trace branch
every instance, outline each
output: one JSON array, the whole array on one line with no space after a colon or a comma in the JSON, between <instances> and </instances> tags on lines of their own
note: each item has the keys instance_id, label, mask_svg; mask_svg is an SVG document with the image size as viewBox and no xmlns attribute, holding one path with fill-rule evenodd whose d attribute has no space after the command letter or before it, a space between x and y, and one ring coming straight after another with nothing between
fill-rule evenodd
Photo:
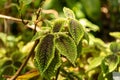
<instances>
[{"instance_id":1,"label":"branch","mask_svg":"<svg viewBox=\"0 0 120 80\"><path fill-rule=\"evenodd\" d=\"M23 63L17 71L14 76L7 80L15 80L18 76L24 67L31 56L34 52L34 50L37 45L39 41L40 40L36 40L29 54Z\"/></svg>"}]
</instances>

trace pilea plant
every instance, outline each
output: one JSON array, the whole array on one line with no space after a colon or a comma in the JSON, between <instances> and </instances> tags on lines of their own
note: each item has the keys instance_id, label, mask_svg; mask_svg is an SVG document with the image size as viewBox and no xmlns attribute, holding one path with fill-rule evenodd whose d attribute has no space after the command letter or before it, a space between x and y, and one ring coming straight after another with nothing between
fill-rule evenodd
<instances>
[{"instance_id":1,"label":"pilea plant","mask_svg":"<svg viewBox=\"0 0 120 80\"><path fill-rule=\"evenodd\" d=\"M78 55L80 52L79 48L78 48L81 44L81 42L83 38L85 32L82 25L81 25L79 21L75 19L75 15L74 15L73 11L65 7L64 8L63 10L66 17L67 18L62 18L56 19L54 20L52 26L50 27L41 27L41 31L37 32L35 36L34 36L32 40L34 40L39 39L40 41L36 49L36 51L34 61L35 65L38 69L42 77L49 80L50 79L54 78L55 74L56 76L57 74L56 72L60 69L58 69L62 64L62 58L66 58L73 66L76 66L75 62L77 59Z\"/></svg>"}]
</instances>

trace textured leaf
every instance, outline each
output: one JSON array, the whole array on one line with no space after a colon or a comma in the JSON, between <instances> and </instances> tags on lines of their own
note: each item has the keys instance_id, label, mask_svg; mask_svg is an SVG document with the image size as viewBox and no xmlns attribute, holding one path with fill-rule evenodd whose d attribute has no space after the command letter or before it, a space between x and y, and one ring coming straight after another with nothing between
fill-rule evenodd
<instances>
[{"instance_id":1,"label":"textured leaf","mask_svg":"<svg viewBox=\"0 0 120 80\"><path fill-rule=\"evenodd\" d=\"M49 80L51 77L55 75L57 69L60 67L61 63L60 55L57 50L56 50L54 58L51 63L47 69L44 73L44 77Z\"/></svg>"},{"instance_id":2,"label":"textured leaf","mask_svg":"<svg viewBox=\"0 0 120 80\"><path fill-rule=\"evenodd\" d=\"M59 34L59 38L58 38L55 40L57 49L59 50L60 54L64 55L70 62L74 64L75 61L77 57L77 48L73 40L73 39L68 36L64 34Z\"/></svg>"},{"instance_id":3,"label":"textured leaf","mask_svg":"<svg viewBox=\"0 0 120 80\"><path fill-rule=\"evenodd\" d=\"M54 21L53 28L53 32L59 32L62 28L65 21L65 19L57 19Z\"/></svg>"},{"instance_id":4,"label":"textured leaf","mask_svg":"<svg viewBox=\"0 0 120 80\"><path fill-rule=\"evenodd\" d=\"M49 34L45 36L38 45L36 54L35 55L35 62L38 68L42 75L45 71L49 66L54 57L55 48L54 43L54 35L50 34Z\"/></svg>"},{"instance_id":5,"label":"textured leaf","mask_svg":"<svg viewBox=\"0 0 120 80\"><path fill-rule=\"evenodd\" d=\"M111 72L115 70L116 69L118 64L119 64L119 60L118 56L114 55L110 55L106 57L105 58L102 62L102 65L101 66L104 73L106 73L106 74Z\"/></svg>"},{"instance_id":6,"label":"textured leaf","mask_svg":"<svg viewBox=\"0 0 120 80\"><path fill-rule=\"evenodd\" d=\"M77 20L71 19L70 18L69 25L69 31L71 35L76 43L77 44L78 44L80 40L81 40L84 35L84 31L82 26Z\"/></svg>"},{"instance_id":7,"label":"textured leaf","mask_svg":"<svg viewBox=\"0 0 120 80\"><path fill-rule=\"evenodd\" d=\"M63 9L64 13L67 18L71 18L75 19L75 16L73 11L68 8L64 7Z\"/></svg>"},{"instance_id":8,"label":"textured leaf","mask_svg":"<svg viewBox=\"0 0 120 80\"><path fill-rule=\"evenodd\" d=\"M114 53L120 52L120 43L116 42L112 42L110 46L110 50Z\"/></svg>"}]
</instances>

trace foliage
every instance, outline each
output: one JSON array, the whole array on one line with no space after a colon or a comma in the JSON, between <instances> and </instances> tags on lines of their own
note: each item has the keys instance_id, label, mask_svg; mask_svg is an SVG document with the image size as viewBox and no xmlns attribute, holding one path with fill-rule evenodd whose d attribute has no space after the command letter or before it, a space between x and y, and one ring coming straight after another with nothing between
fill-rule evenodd
<instances>
[{"instance_id":1,"label":"foliage","mask_svg":"<svg viewBox=\"0 0 120 80\"><path fill-rule=\"evenodd\" d=\"M10 0L8 3L6 0L2 0L3 3L0 3L0 13L6 14L9 12L3 10L2 7L5 6L4 9L12 10L9 15L16 17L20 17L23 23L30 28L23 27L24 25L20 23L11 22L6 22L10 24L6 26L6 24L5 20L0 20L0 25L4 25L5 32L2 31L3 28L0 28L0 61L1 59L0 68L0 80L4 80L9 77L13 76L23 62L29 54L28 54L32 48L33 44L37 41L39 41L30 59L16 80L27 80L112 80L112 73L116 71L116 72L120 72L120 66L119 68L120 60L120 40L119 23L119 19L113 14L116 13L120 17L118 14L120 11L119 0L112 1L112 0L108 1L96 0L70 0L72 1L66 0L50 0L46 1L42 0ZM98 36L105 30L104 33L108 31L108 33L104 35L109 35L110 40L111 40L111 36L114 40L110 41L102 38L108 37L108 36ZM110 19L111 23L104 21L104 19L103 12L107 17L108 15L107 19ZM106 24L110 24L108 30L104 28ZM32 30L31 26L36 27L36 31ZM107 8L108 12L104 12L106 8ZM53 9L49 13L49 9ZM27 23L24 19L28 19ZM100 19L103 15L103 20ZM10 4L7 6L4 4ZM7 32L6 28L7 26L8 32ZM108 5L106 7L104 5ZM8 27L11 26L10 29Z\"/></svg>"}]
</instances>

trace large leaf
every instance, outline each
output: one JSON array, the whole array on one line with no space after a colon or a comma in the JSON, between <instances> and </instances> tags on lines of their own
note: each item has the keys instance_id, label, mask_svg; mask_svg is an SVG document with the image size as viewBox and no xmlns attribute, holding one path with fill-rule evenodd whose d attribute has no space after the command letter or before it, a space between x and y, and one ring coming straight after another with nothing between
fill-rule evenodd
<instances>
[{"instance_id":1,"label":"large leaf","mask_svg":"<svg viewBox=\"0 0 120 80\"><path fill-rule=\"evenodd\" d=\"M63 9L64 13L67 18L71 18L75 19L75 16L73 11L68 8L64 7Z\"/></svg>"},{"instance_id":2,"label":"large leaf","mask_svg":"<svg viewBox=\"0 0 120 80\"><path fill-rule=\"evenodd\" d=\"M114 53L116 53L120 52L120 43L116 42L112 42L110 46L110 50Z\"/></svg>"},{"instance_id":3,"label":"large leaf","mask_svg":"<svg viewBox=\"0 0 120 80\"><path fill-rule=\"evenodd\" d=\"M78 21L74 19L70 19L69 24L69 31L71 35L76 43L77 44L78 44L80 40L81 40L84 35L84 31L82 26Z\"/></svg>"},{"instance_id":4,"label":"large leaf","mask_svg":"<svg viewBox=\"0 0 120 80\"><path fill-rule=\"evenodd\" d=\"M49 80L52 76L54 76L58 68L60 67L61 63L60 55L56 49L54 58L48 68L44 73L44 77Z\"/></svg>"},{"instance_id":5,"label":"large leaf","mask_svg":"<svg viewBox=\"0 0 120 80\"><path fill-rule=\"evenodd\" d=\"M101 67L103 71L105 74L109 73L113 71L117 68L117 66L119 63L119 57L113 54L112 55L106 56L102 62L102 63Z\"/></svg>"},{"instance_id":6,"label":"large leaf","mask_svg":"<svg viewBox=\"0 0 120 80\"><path fill-rule=\"evenodd\" d=\"M41 73L42 75L44 71L45 73L45 71L49 66L54 57L55 48L54 43L54 35L50 34L49 34L45 36L38 45L36 54L35 55L35 62L38 68Z\"/></svg>"},{"instance_id":7,"label":"large leaf","mask_svg":"<svg viewBox=\"0 0 120 80\"><path fill-rule=\"evenodd\" d=\"M53 28L53 32L59 32L62 28L65 21L65 19L57 19L54 21Z\"/></svg>"},{"instance_id":8,"label":"large leaf","mask_svg":"<svg viewBox=\"0 0 120 80\"><path fill-rule=\"evenodd\" d=\"M57 49L59 50L60 54L64 55L73 65L77 57L77 48L72 38L64 34L59 34L59 37L55 40Z\"/></svg>"}]
</instances>

